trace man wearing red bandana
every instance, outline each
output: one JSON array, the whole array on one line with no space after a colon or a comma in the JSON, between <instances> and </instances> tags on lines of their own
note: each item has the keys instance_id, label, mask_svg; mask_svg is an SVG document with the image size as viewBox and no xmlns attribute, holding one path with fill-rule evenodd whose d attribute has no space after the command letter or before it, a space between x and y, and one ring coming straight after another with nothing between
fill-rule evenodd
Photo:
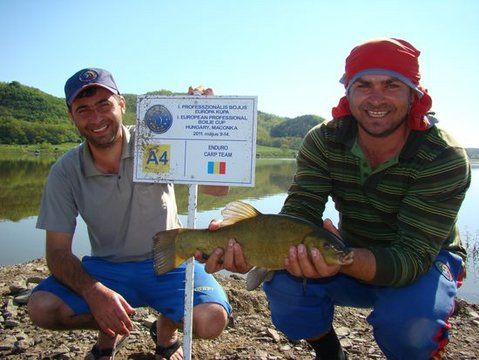
<instances>
[{"instance_id":1,"label":"man wearing red bandana","mask_svg":"<svg viewBox=\"0 0 479 360\"><path fill-rule=\"evenodd\" d=\"M312 129L306 136L297 156L297 170L281 213L304 218L339 235L354 252L354 261L347 265L327 265L317 249L308 249L303 245L291 248L289 256L285 261L285 271L277 271L271 281L265 282L264 289L268 297L273 323L291 339L307 339L316 352L316 359L344 359L348 356L342 349L332 326L335 306L347 306L373 309L366 320L372 327L376 341L388 359L428 359L441 357L448 341L449 317L454 309L454 299L464 271L465 250L462 246L456 224L457 215L470 183L470 165L464 149L447 133L436 126L437 120L428 113L433 103L426 89L421 86L418 60L420 52L407 41L387 38L369 41L354 48L346 60L345 72L340 81L345 86L346 94L332 110L333 119ZM233 271L247 267L239 248L234 246L224 254L224 267ZM327 219L322 220L325 204L330 196L341 218L337 228ZM213 258L206 265L207 270L218 270Z\"/></svg>"}]
</instances>

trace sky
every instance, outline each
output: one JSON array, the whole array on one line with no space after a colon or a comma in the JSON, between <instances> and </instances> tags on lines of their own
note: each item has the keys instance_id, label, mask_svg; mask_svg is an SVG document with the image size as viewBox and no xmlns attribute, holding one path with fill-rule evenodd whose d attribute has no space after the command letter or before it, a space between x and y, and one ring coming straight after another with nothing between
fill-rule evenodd
<instances>
[{"instance_id":1,"label":"sky","mask_svg":"<svg viewBox=\"0 0 479 360\"><path fill-rule=\"evenodd\" d=\"M466 147L479 147L479 121L476 106L479 102L475 89L479 81L478 61L479 57L479 1L473 0L349 0L264 0L214 0L210 1L152 0L79 1L63 0L0 0L0 82L18 81L55 96L64 97L63 88L66 79L84 67L102 67L112 72L121 92L139 94L162 89L183 93L191 85L203 85L214 88L217 95L258 96L258 110L282 116L294 117L306 114L315 114L329 119L333 107L344 93L344 89L338 81L344 70L344 61L353 47L372 38L395 37L407 40L420 50L421 82L431 95L439 126L447 130Z\"/></svg>"}]
</instances>

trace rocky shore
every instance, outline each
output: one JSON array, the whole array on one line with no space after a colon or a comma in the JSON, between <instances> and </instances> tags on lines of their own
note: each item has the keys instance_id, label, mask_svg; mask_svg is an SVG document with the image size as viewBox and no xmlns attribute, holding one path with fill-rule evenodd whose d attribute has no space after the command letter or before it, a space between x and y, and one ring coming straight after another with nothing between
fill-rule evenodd
<instances>
[{"instance_id":1,"label":"rocky shore","mask_svg":"<svg viewBox=\"0 0 479 360\"><path fill-rule=\"evenodd\" d=\"M44 259L39 259L28 263L0 268L0 359L81 359L95 342L96 333L92 331L68 331L60 332L46 331L33 326L27 317L25 305L30 289L48 274ZM246 291L243 279L234 277L218 277L229 297L234 310L234 320L218 339L208 341L195 339L193 345L193 359L263 359L267 360L280 359L313 359L312 353L306 342L291 342L275 329L271 322L266 300L263 292L259 290L250 292ZM350 359L385 359L374 342L370 326L365 322L369 311L347 308L339 308L335 318L335 328ZM444 359L479 359L479 306L458 299L456 311L451 320L451 340L447 348ZM116 359L154 359L153 352L154 345L148 334L148 328L156 314L149 309L143 308L137 311L133 318L136 328L132 333L126 344L116 355Z\"/></svg>"}]
</instances>

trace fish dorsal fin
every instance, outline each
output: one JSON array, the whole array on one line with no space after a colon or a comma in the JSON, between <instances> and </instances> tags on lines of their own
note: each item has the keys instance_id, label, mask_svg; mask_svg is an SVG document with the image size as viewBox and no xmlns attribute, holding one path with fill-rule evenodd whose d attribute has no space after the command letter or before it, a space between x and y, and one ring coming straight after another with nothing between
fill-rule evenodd
<instances>
[{"instance_id":1,"label":"fish dorsal fin","mask_svg":"<svg viewBox=\"0 0 479 360\"><path fill-rule=\"evenodd\" d=\"M252 218L261 214L261 213L252 206L248 204L241 201L235 201L228 203L225 207L221 212L223 219L222 225L231 225L237 222L245 219Z\"/></svg>"}]
</instances>

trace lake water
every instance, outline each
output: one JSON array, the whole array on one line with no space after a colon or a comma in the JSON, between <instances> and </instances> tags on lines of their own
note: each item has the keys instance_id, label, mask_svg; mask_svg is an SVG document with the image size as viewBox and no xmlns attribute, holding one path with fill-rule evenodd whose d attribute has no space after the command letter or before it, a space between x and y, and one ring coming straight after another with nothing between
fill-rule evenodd
<instances>
[{"instance_id":1,"label":"lake water","mask_svg":"<svg viewBox=\"0 0 479 360\"><path fill-rule=\"evenodd\" d=\"M19 159L0 159L0 266L22 263L44 256L44 231L35 228L42 189L50 167L55 159L38 157ZM244 188L232 187L227 197L213 197L200 194L198 200L198 208L196 226L200 228L207 227L211 219L221 219L220 211L225 204L233 200L243 200L251 204L264 213L278 213L285 199L286 193L295 169L295 162L291 160L258 160L256 168L256 184L254 188ZM458 222L462 237L468 252L467 277L459 291L459 296L471 302L479 303L479 228L477 217L479 210L479 167L473 167L472 184L460 211ZM86 227L83 221L79 219L73 245L74 252L79 256L88 255L90 250ZM182 223L187 224L187 203L188 199L186 186L176 186L177 202ZM329 201L324 217L330 217L337 225L338 215Z\"/></svg>"}]
</instances>

